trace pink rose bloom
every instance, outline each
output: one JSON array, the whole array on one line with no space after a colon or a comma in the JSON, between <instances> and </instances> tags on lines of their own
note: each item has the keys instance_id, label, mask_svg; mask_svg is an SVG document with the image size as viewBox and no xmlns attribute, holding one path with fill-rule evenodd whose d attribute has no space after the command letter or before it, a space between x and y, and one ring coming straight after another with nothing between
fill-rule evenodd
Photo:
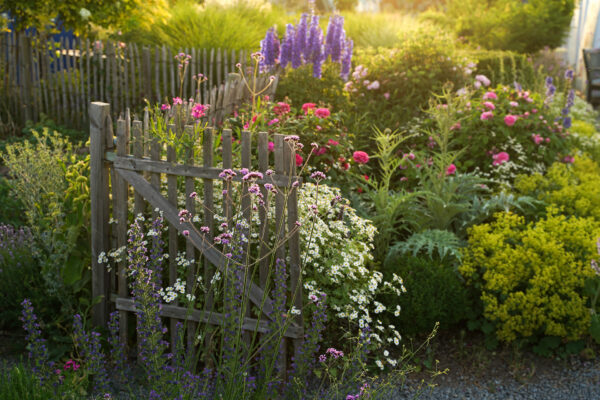
<instances>
[{"instance_id":1,"label":"pink rose bloom","mask_svg":"<svg viewBox=\"0 0 600 400\"><path fill-rule=\"evenodd\" d=\"M335 146L339 145L339 142L335 140L331 139L329 139L327 144L330 146Z\"/></svg>"},{"instance_id":2,"label":"pink rose bloom","mask_svg":"<svg viewBox=\"0 0 600 400\"><path fill-rule=\"evenodd\" d=\"M413 160L417 157L413 154L415 153L410 152L412 153L410 153L407 155L405 156L411 160Z\"/></svg>"},{"instance_id":3,"label":"pink rose bloom","mask_svg":"<svg viewBox=\"0 0 600 400\"><path fill-rule=\"evenodd\" d=\"M532 138L536 145L538 145L544 141L544 139L541 135L537 134L532 134Z\"/></svg>"},{"instance_id":4,"label":"pink rose bloom","mask_svg":"<svg viewBox=\"0 0 600 400\"><path fill-rule=\"evenodd\" d=\"M513 126L515 123L517 119L517 117L509 114L505 116L504 121L507 126Z\"/></svg>"},{"instance_id":5,"label":"pink rose bloom","mask_svg":"<svg viewBox=\"0 0 600 400\"><path fill-rule=\"evenodd\" d=\"M566 156L563 158L563 162L566 163L573 163L574 161L574 157L572 156Z\"/></svg>"},{"instance_id":6,"label":"pink rose bloom","mask_svg":"<svg viewBox=\"0 0 600 400\"><path fill-rule=\"evenodd\" d=\"M183 104L183 102L181 98L177 97L173 98L173 104L175 105L179 104L179 105Z\"/></svg>"},{"instance_id":7,"label":"pink rose bloom","mask_svg":"<svg viewBox=\"0 0 600 400\"><path fill-rule=\"evenodd\" d=\"M296 162L296 166L301 167L303 163L303 157L296 153L295 158Z\"/></svg>"},{"instance_id":8,"label":"pink rose bloom","mask_svg":"<svg viewBox=\"0 0 600 400\"><path fill-rule=\"evenodd\" d=\"M327 148L325 147L320 147L313 153L317 156L323 155L323 154L327 152Z\"/></svg>"},{"instance_id":9,"label":"pink rose bloom","mask_svg":"<svg viewBox=\"0 0 600 400\"><path fill-rule=\"evenodd\" d=\"M455 174L456 170L456 166L454 164L450 164L446 170L446 176Z\"/></svg>"},{"instance_id":10,"label":"pink rose bloom","mask_svg":"<svg viewBox=\"0 0 600 400\"><path fill-rule=\"evenodd\" d=\"M450 130L460 130L461 128L461 123L459 122L457 122L451 126Z\"/></svg>"},{"instance_id":11,"label":"pink rose bloom","mask_svg":"<svg viewBox=\"0 0 600 400\"><path fill-rule=\"evenodd\" d=\"M493 117L493 113L490 111L486 111L481 114L480 118L482 121L492 119Z\"/></svg>"},{"instance_id":12,"label":"pink rose bloom","mask_svg":"<svg viewBox=\"0 0 600 400\"><path fill-rule=\"evenodd\" d=\"M406 177L402 177L401 176L400 181L406 181L409 179Z\"/></svg>"},{"instance_id":13,"label":"pink rose bloom","mask_svg":"<svg viewBox=\"0 0 600 400\"><path fill-rule=\"evenodd\" d=\"M508 161L509 161L509 154L505 152L501 152L494 155L493 156L493 161L492 165L496 166L504 163Z\"/></svg>"},{"instance_id":14,"label":"pink rose bloom","mask_svg":"<svg viewBox=\"0 0 600 400\"><path fill-rule=\"evenodd\" d=\"M284 115L290 112L290 105L284 102L278 102L276 106L273 107L273 112L277 115L282 116L280 115Z\"/></svg>"},{"instance_id":15,"label":"pink rose bloom","mask_svg":"<svg viewBox=\"0 0 600 400\"><path fill-rule=\"evenodd\" d=\"M317 108L315 111L315 115L319 118L326 118L330 116L330 112L328 108Z\"/></svg>"},{"instance_id":16,"label":"pink rose bloom","mask_svg":"<svg viewBox=\"0 0 600 400\"><path fill-rule=\"evenodd\" d=\"M269 142L268 145L268 151L273 152L274 150L274 142Z\"/></svg>"},{"instance_id":17,"label":"pink rose bloom","mask_svg":"<svg viewBox=\"0 0 600 400\"><path fill-rule=\"evenodd\" d=\"M531 112L535 114L536 112L537 114L538 110L534 108L534 109L531 110Z\"/></svg>"},{"instance_id":18,"label":"pink rose bloom","mask_svg":"<svg viewBox=\"0 0 600 400\"><path fill-rule=\"evenodd\" d=\"M367 153L362 151L355 151L353 154L353 158L356 163L361 164L365 164L369 161L369 157Z\"/></svg>"},{"instance_id":19,"label":"pink rose bloom","mask_svg":"<svg viewBox=\"0 0 600 400\"><path fill-rule=\"evenodd\" d=\"M546 143L549 143L551 140L549 137L545 139Z\"/></svg>"},{"instance_id":20,"label":"pink rose bloom","mask_svg":"<svg viewBox=\"0 0 600 400\"><path fill-rule=\"evenodd\" d=\"M385 92L384 94L383 92L383 95L386 100L390 98L390 94L389 92Z\"/></svg>"},{"instance_id":21,"label":"pink rose bloom","mask_svg":"<svg viewBox=\"0 0 600 400\"><path fill-rule=\"evenodd\" d=\"M162 104L161 106L161 110L164 111L166 111L170 109L172 107L168 104Z\"/></svg>"},{"instance_id":22,"label":"pink rose bloom","mask_svg":"<svg viewBox=\"0 0 600 400\"><path fill-rule=\"evenodd\" d=\"M483 97L484 100L497 100L498 98L498 97L495 92L491 91L486 93L485 93Z\"/></svg>"},{"instance_id":23,"label":"pink rose bloom","mask_svg":"<svg viewBox=\"0 0 600 400\"><path fill-rule=\"evenodd\" d=\"M307 114L309 110L313 109L317 106L316 105L315 103L304 103L302 106L302 110L303 110L305 114Z\"/></svg>"},{"instance_id":24,"label":"pink rose bloom","mask_svg":"<svg viewBox=\"0 0 600 400\"><path fill-rule=\"evenodd\" d=\"M487 101L483 103L484 107L485 107L490 110L495 110L495 108L496 108L494 104L488 101Z\"/></svg>"},{"instance_id":25,"label":"pink rose bloom","mask_svg":"<svg viewBox=\"0 0 600 400\"><path fill-rule=\"evenodd\" d=\"M279 119L277 118L272 119L271 121L269 121L267 125L270 126L279 122Z\"/></svg>"},{"instance_id":26,"label":"pink rose bloom","mask_svg":"<svg viewBox=\"0 0 600 400\"><path fill-rule=\"evenodd\" d=\"M526 117L528 117L530 114L527 110L523 115Z\"/></svg>"},{"instance_id":27,"label":"pink rose bloom","mask_svg":"<svg viewBox=\"0 0 600 400\"><path fill-rule=\"evenodd\" d=\"M511 107L518 107L519 104L517 102L513 101L512 101L509 103Z\"/></svg>"},{"instance_id":28,"label":"pink rose bloom","mask_svg":"<svg viewBox=\"0 0 600 400\"><path fill-rule=\"evenodd\" d=\"M320 125L316 125L315 129L316 127L316 131L317 129L318 131L322 130L322 127Z\"/></svg>"}]
</instances>

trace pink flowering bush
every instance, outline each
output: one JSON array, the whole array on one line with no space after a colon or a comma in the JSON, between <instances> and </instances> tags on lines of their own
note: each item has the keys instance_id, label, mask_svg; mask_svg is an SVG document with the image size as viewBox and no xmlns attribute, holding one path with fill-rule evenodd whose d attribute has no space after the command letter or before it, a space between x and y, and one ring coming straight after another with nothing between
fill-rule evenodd
<instances>
[{"instance_id":1,"label":"pink flowering bush","mask_svg":"<svg viewBox=\"0 0 600 400\"><path fill-rule=\"evenodd\" d=\"M453 130L452 145L454 149L467 149L456 161L456 167L464 172L479 172L490 177L509 181L519 173L530 173L534 171L543 171L555 161L571 160L572 142L568 131L555 111L543 104L548 102L548 97L537 93L533 93L520 87L498 86L494 88L484 85L480 80L476 80L477 85L461 89L457 95L462 99L460 108L454 111L453 117L457 123Z\"/></svg>"}]
</instances>

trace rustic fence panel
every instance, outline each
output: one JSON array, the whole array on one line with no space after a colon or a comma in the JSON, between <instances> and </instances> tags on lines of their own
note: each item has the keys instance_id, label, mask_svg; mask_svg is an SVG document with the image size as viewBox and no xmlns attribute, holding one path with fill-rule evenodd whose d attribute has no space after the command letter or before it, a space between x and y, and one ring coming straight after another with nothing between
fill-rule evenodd
<instances>
[{"instance_id":1,"label":"rustic fence panel","mask_svg":"<svg viewBox=\"0 0 600 400\"><path fill-rule=\"evenodd\" d=\"M116 124L116 139L113 135L110 104L95 102L90 104L92 231L92 281L93 296L102 296L102 301L93 308L93 322L105 325L110 309L118 310L121 317L120 337L124 342L127 338L128 313L136 311L134 301L129 294L125 262L112 265L112 271L118 271L115 279L108 279L108 264L99 260L100 253L109 251L111 232L116 247L125 246L128 226L137 214L159 209L169 228L166 247L169 257L162 281L172 286L177 278L176 260L180 248L184 248L191 263L184 278L187 294L200 276L206 283L211 281L216 271L228 276L233 274L227 257L213 247L213 233L216 229L214 183L223 180L218 175L226 169L232 169L234 160L241 160L240 167L250 169L254 166L264 173L269 169L268 133L260 132L254 141L251 132L242 131L240 153L232 151L232 130L225 129L221 134L214 128L202 128L176 121L167 124L167 129L179 135L202 134L202 161L197 161L192 151L185 151L180 161L173 145L165 146L147 131L153 122L146 111L144 121L125 119L119 119ZM256 250L261 262L248 264L243 261L247 291L243 295L243 301L249 304L241 325L246 332L243 340L249 345L253 339L251 333L268 333L269 321L273 319L273 301L268 294L273 285L273 274L268 272L273 266L273 257L269 260L266 244L272 238L277 247L275 257L288 261L290 278L286 303L302 310L299 240L296 224L298 219L296 181L302 181L296 175L294 150L282 135L275 134L272 139L275 143L273 173L256 183L271 183L277 188L275 217L270 217L264 208L255 218L251 214L251 204L242 196L240 204L232 204L232 198L223 190L222 207L227 226L234 228L234 209L241 205L241 218L247 222L255 220L260 243ZM219 301L210 290L205 293L203 308L190 310L176 303L162 305L161 315L169 320L172 344L176 321L188 320L188 346L193 343L196 323L221 326L226 318L217 308ZM293 316L281 345L281 363L290 362L285 351L290 342L297 351L303 338L303 319ZM210 228L209 233L194 229L193 222L180 222L179 209L184 203L187 210L194 212L194 206L202 215L202 225ZM231 185L238 185L242 195L247 194L249 185L242 179L243 174L237 169ZM221 167L215 167L215 143L220 143ZM179 242L180 235L186 230L185 244ZM212 344L207 340L204 347L212 350ZM116 220L116 224L108 226L111 217ZM132 213L129 207L131 194L133 198ZM263 197L267 197L266 188L262 187ZM242 254L248 253L251 248L245 247ZM186 197L178 200L180 192ZM197 192L195 200L190 194Z\"/></svg>"},{"instance_id":2,"label":"rustic fence panel","mask_svg":"<svg viewBox=\"0 0 600 400\"><path fill-rule=\"evenodd\" d=\"M110 102L113 106L111 117L118 118L116 112L126 108L141 110L147 102L154 103L163 102L174 97L188 98L213 106L213 123L219 124L226 114L249 98L249 91L239 90L243 85L224 82L241 81L238 75L228 76L237 71L236 63L247 64L247 52L224 49L184 49L194 57L189 64L182 92L178 81L178 70L174 52L162 46L140 47L132 43L104 41L91 42L81 38L56 42L30 33L10 32L0 34L0 70L4 77L0 81L2 97L0 111L0 134L24 126L28 120L39 121L42 113L61 124L78 129L87 129L90 123L88 106L91 101ZM200 73L208 78L198 94L195 82L190 77ZM273 87L268 94L275 93Z\"/></svg>"}]
</instances>

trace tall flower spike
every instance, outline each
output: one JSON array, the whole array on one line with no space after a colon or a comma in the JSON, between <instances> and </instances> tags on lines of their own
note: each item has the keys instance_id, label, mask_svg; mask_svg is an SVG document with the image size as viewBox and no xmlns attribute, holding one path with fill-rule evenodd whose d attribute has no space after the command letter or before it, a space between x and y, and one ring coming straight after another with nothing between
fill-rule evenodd
<instances>
[{"instance_id":1,"label":"tall flower spike","mask_svg":"<svg viewBox=\"0 0 600 400\"><path fill-rule=\"evenodd\" d=\"M291 64L292 62L292 68L296 69L303 64L303 55L306 59L307 49L307 25L308 14L304 13L302 15L295 32L295 37L293 43Z\"/></svg>"},{"instance_id":2,"label":"tall flower spike","mask_svg":"<svg viewBox=\"0 0 600 400\"><path fill-rule=\"evenodd\" d=\"M344 51L341 64L341 70L340 75L344 80L348 80L351 69L351 65L353 48L353 42L350 38L344 42Z\"/></svg>"},{"instance_id":3,"label":"tall flower spike","mask_svg":"<svg viewBox=\"0 0 600 400\"><path fill-rule=\"evenodd\" d=\"M324 58L331 55L331 62L341 62L343 46L345 43L345 32L343 27L344 19L341 15L331 16L330 18L327 30L327 34L325 40L325 49Z\"/></svg>"},{"instance_id":4,"label":"tall flower spike","mask_svg":"<svg viewBox=\"0 0 600 400\"><path fill-rule=\"evenodd\" d=\"M261 52L262 58L259 63L259 67L262 72L269 71L275 66L277 61L279 57L280 47L279 40L275 31L275 28L270 28L267 32L265 37L261 43Z\"/></svg>"},{"instance_id":5,"label":"tall flower spike","mask_svg":"<svg viewBox=\"0 0 600 400\"><path fill-rule=\"evenodd\" d=\"M295 32L293 24L288 24L286 29L286 33L283 40L282 39L280 54L280 58L279 62L281 67L284 68L291 62L294 43L294 38Z\"/></svg>"},{"instance_id":6,"label":"tall flower spike","mask_svg":"<svg viewBox=\"0 0 600 400\"><path fill-rule=\"evenodd\" d=\"M313 64L313 77L321 79L322 69L322 62L324 61L323 48L323 33L319 25L319 16L313 15L311 25L309 33L308 55L306 59Z\"/></svg>"}]
</instances>

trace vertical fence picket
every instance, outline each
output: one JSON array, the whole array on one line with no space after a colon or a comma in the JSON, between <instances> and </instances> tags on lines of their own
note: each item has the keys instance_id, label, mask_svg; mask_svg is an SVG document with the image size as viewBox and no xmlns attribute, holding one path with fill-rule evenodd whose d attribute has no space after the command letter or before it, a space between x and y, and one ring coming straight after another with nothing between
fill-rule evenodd
<instances>
[{"instance_id":1,"label":"vertical fence picket","mask_svg":"<svg viewBox=\"0 0 600 400\"><path fill-rule=\"evenodd\" d=\"M195 247L189 239L186 242L186 257L190 264L188 268L186 279L186 290L188 294L192 294L196 280L196 269L197 261ZM195 182L193 177L186 177L185 180L186 209L193 215L195 214L195 199L190 196L192 192L195 192ZM188 329L187 336L188 351L190 354L194 354L194 345L196 337L197 324L191 321L189 322L187 329ZM194 158L193 149L186 149L186 165L194 165ZM192 135L194 134L192 125L185 125L183 135Z\"/></svg>"},{"instance_id":2,"label":"vertical fence picket","mask_svg":"<svg viewBox=\"0 0 600 400\"><path fill-rule=\"evenodd\" d=\"M152 86L151 65L150 48L143 46L142 49L142 63L141 67L142 75L142 79L143 97L148 101L152 102Z\"/></svg>"},{"instance_id":3,"label":"vertical fence picket","mask_svg":"<svg viewBox=\"0 0 600 400\"><path fill-rule=\"evenodd\" d=\"M129 65L131 61L130 57L128 56L130 53L130 46L126 44L123 48L121 53L122 55L122 61L123 65L122 72L122 77L124 85L124 93L125 97L124 98L125 104L128 109L132 107L130 100L130 84L128 70L129 72Z\"/></svg>"},{"instance_id":4,"label":"vertical fence picket","mask_svg":"<svg viewBox=\"0 0 600 400\"><path fill-rule=\"evenodd\" d=\"M68 79L68 91L70 114L70 122L73 126L77 119L77 110L75 94L76 81L75 70L75 49L73 43L73 38L67 40L68 45L66 50L67 58L67 70L66 68Z\"/></svg>"},{"instance_id":5,"label":"vertical fence picket","mask_svg":"<svg viewBox=\"0 0 600 400\"><path fill-rule=\"evenodd\" d=\"M117 173L113 191L114 200L114 216L116 220L117 238L117 249L127 245L128 213L128 183L122 178ZM126 156L129 152L128 144L129 146L130 118L124 120L121 119L117 121L117 145L116 152L118 156ZM123 259L118 265L118 296L124 298L128 296L126 263ZM119 336L121 343L127 344L128 322L128 313L124 311L119 311Z\"/></svg>"},{"instance_id":6,"label":"vertical fence picket","mask_svg":"<svg viewBox=\"0 0 600 400\"><path fill-rule=\"evenodd\" d=\"M202 72L207 78L208 79L203 86L204 88L203 92L202 101L204 103L208 103L208 96L209 90L211 86L211 81L212 77L209 72L207 66L207 49L203 47L202 52Z\"/></svg>"},{"instance_id":7,"label":"vertical fence picket","mask_svg":"<svg viewBox=\"0 0 600 400\"><path fill-rule=\"evenodd\" d=\"M167 75L168 77L167 62L167 53L165 45L163 45L161 51L161 57L162 79L162 92L164 97L161 99L159 99L159 103L162 103L166 98L168 103L169 94L168 83Z\"/></svg>"},{"instance_id":8,"label":"vertical fence picket","mask_svg":"<svg viewBox=\"0 0 600 400\"><path fill-rule=\"evenodd\" d=\"M204 235L205 239L208 243L212 243L213 239L214 219L214 191L212 179L203 179L203 196L204 212L203 225L209 227L210 231ZM212 128L206 128L203 132L203 140L202 144L203 154L203 166L206 168L212 168L214 163L213 154L213 142L214 138ZM203 278L206 286L212 280L214 270L209 260L206 256L203 261ZM205 310L212 313L214 306L214 299L212 294L212 290L206 291L205 302ZM211 352L213 345L211 339L212 335L211 330L208 330L204 344L206 349L208 349L207 354Z\"/></svg>"},{"instance_id":9,"label":"vertical fence picket","mask_svg":"<svg viewBox=\"0 0 600 400\"><path fill-rule=\"evenodd\" d=\"M64 37L61 43L59 53L58 62L60 70L59 74L59 78L61 86L62 100L62 115L61 122L66 124L69 117L69 112L67 104L68 104L67 99L66 76L66 71L65 48Z\"/></svg>"},{"instance_id":10,"label":"vertical fence picket","mask_svg":"<svg viewBox=\"0 0 600 400\"><path fill-rule=\"evenodd\" d=\"M169 66L170 74L171 88L169 98L178 96L178 93L176 87L176 66L174 58L174 56L169 48L168 54L167 65Z\"/></svg>"},{"instance_id":11,"label":"vertical fence picket","mask_svg":"<svg viewBox=\"0 0 600 400\"><path fill-rule=\"evenodd\" d=\"M168 250L169 254L169 286L173 287L177 279L177 267L178 245L178 235L176 227L170 223L169 228L169 246ZM167 177L167 194L169 202L178 208L177 189L177 175L168 174ZM170 341L173 353L175 351L176 335L176 320L172 318L170 320ZM172 145L167 146L167 161L171 163L177 163L176 151L175 147ZM167 128L169 136L175 134L175 124L169 124Z\"/></svg>"},{"instance_id":12,"label":"vertical fence picket","mask_svg":"<svg viewBox=\"0 0 600 400\"><path fill-rule=\"evenodd\" d=\"M140 66L137 62L137 47L135 44L131 44L129 49L130 65L131 87L132 103L132 107L139 99L139 93L138 88L136 84L136 65Z\"/></svg>"},{"instance_id":13,"label":"vertical fence picket","mask_svg":"<svg viewBox=\"0 0 600 400\"><path fill-rule=\"evenodd\" d=\"M268 215L267 210L263 207L259 207L259 229L260 245L259 256L260 260L259 265L259 276L260 286L263 290L267 288L267 280L270 260L267 256L269 250L268 246L269 238ZM259 132L258 137L258 155L259 171L264 174L269 167L268 136L267 132ZM271 195L263 185L261 185L261 194L265 200Z\"/></svg>"},{"instance_id":14,"label":"vertical fence picket","mask_svg":"<svg viewBox=\"0 0 600 400\"><path fill-rule=\"evenodd\" d=\"M277 259L285 260L285 246L283 242L285 238L286 231L285 222L285 195L282 188L278 188L278 191L275 196L275 241L276 245L275 254ZM285 173L285 165L284 148L285 144L283 135L279 134L275 134L274 139L274 155L275 173L283 177ZM282 338L280 346L279 357L277 362L279 371L284 373L287 362L287 350L288 342L286 338Z\"/></svg>"},{"instance_id":15,"label":"vertical fence picket","mask_svg":"<svg viewBox=\"0 0 600 400\"><path fill-rule=\"evenodd\" d=\"M84 43L83 39L79 39L79 49L78 47L79 56L77 57L78 65L78 74L79 79L76 90L77 94L77 99L76 101L78 105L77 107L78 113L77 127L83 127L83 124L86 119L84 116L86 107L85 94L85 81L87 78L84 74L84 59L85 55L84 48Z\"/></svg>"},{"instance_id":16,"label":"vertical fence picket","mask_svg":"<svg viewBox=\"0 0 600 400\"><path fill-rule=\"evenodd\" d=\"M156 99L157 102L160 102L162 98L160 87L160 47L156 45L155 46L154 59L155 69L155 73L154 77L155 81Z\"/></svg>"},{"instance_id":17,"label":"vertical fence picket","mask_svg":"<svg viewBox=\"0 0 600 400\"><path fill-rule=\"evenodd\" d=\"M133 153L136 158L142 158L144 155L144 144L143 129L142 122L138 120L134 121L132 125L133 148ZM144 212L144 198L135 190L134 197L134 215L136 216Z\"/></svg>"}]
</instances>

